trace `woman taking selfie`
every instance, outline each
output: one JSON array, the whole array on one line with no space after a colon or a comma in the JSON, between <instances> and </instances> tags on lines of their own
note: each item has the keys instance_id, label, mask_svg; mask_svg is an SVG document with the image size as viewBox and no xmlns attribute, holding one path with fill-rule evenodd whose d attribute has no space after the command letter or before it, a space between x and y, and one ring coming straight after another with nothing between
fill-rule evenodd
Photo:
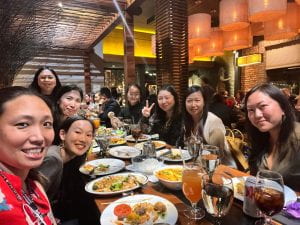
<instances>
[{"instance_id":1,"label":"woman taking selfie","mask_svg":"<svg viewBox=\"0 0 300 225\"><path fill-rule=\"evenodd\" d=\"M248 127L247 128L252 147L249 158L250 173L255 175L259 169L266 169L279 172L283 177L284 183L296 191L300 191L300 124L294 121L295 119L292 108L288 100L278 88L270 84L261 84L252 88L247 94L245 98L245 103L247 111L246 118Z\"/></svg>"},{"instance_id":2,"label":"woman taking selfie","mask_svg":"<svg viewBox=\"0 0 300 225\"><path fill-rule=\"evenodd\" d=\"M181 116L178 96L173 86L169 85L164 85L158 92L157 99L158 105L155 110L154 114L150 117L151 111L155 104L154 102L150 107L147 100L146 102L146 106L143 108L142 113L143 114L142 123L149 124L149 133L154 134L159 134L159 139L164 141L171 145L177 145L180 137L181 127Z\"/></svg>"},{"instance_id":3,"label":"woman taking selfie","mask_svg":"<svg viewBox=\"0 0 300 225\"><path fill-rule=\"evenodd\" d=\"M17 225L42 224L56 224L52 215L50 204L44 191L41 185L42 178L35 168L41 165L48 147L51 145L54 135L53 126L53 118L50 105L46 100L26 88L17 86L0 89L0 210L0 225L8 224Z\"/></svg>"}]
</instances>

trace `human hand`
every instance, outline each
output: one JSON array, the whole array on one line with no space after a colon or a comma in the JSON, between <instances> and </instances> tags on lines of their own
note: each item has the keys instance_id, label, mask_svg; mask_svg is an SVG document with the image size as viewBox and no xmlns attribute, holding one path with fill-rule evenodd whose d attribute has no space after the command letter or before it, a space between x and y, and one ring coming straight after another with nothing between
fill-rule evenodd
<instances>
[{"instance_id":1,"label":"human hand","mask_svg":"<svg viewBox=\"0 0 300 225\"><path fill-rule=\"evenodd\" d=\"M151 113L152 108L154 107L155 103L151 103L153 104L149 107L149 103L147 99L146 101L146 105L142 110L142 115L145 117L149 117Z\"/></svg>"}]
</instances>

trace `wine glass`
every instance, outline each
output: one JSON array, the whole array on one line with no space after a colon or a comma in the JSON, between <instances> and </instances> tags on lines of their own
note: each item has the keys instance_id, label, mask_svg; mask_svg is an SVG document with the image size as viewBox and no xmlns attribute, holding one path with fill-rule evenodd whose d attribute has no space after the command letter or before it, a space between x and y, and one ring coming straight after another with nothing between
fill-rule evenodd
<instances>
[{"instance_id":1,"label":"wine glass","mask_svg":"<svg viewBox=\"0 0 300 225\"><path fill-rule=\"evenodd\" d=\"M191 137L186 138L186 140L185 140L188 151L194 162L196 161L199 155L202 148L202 138L200 136L194 135L189 136Z\"/></svg>"},{"instance_id":2,"label":"wine glass","mask_svg":"<svg viewBox=\"0 0 300 225\"><path fill-rule=\"evenodd\" d=\"M255 223L256 225L265 224L273 224L271 216L275 215L281 211L284 205L284 187L283 180L282 176L278 173L274 171L266 170L262 170L257 173L256 180L254 196L255 202L257 206L260 210L264 216L264 220L260 220Z\"/></svg>"},{"instance_id":3,"label":"wine glass","mask_svg":"<svg viewBox=\"0 0 300 225\"><path fill-rule=\"evenodd\" d=\"M126 133L126 135L129 135L130 133L130 127L132 123L132 119L126 118L127 119L123 119L123 127Z\"/></svg>"},{"instance_id":4,"label":"wine glass","mask_svg":"<svg viewBox=\"0 0 300 225\"><path fill-rule=\"evenodd\" d=\"M95 140L102 151L100 151L100 156L104 157L105 155L106 157L108 146L109 148L109 144L110 140L108 136L104 135L96 135L95 138Z\"/></svg>"},{"instance_id":5,"label":"wine glass","mask_svg":"<svg viewBox=\"0 0 300 225\"><path fill-rule=\"evenodd\" d=\"M138 142L138 140L142 133L142 130L140 124L132 124L131 127L131 132L132 136L135 140L136 145Z\"/></svg>"},{"instance_id":6,"label":"wine glass","mask_svg":"<svg viewBox=\"0 0 300 225\"><path fill-rule=\"evenodd\" d=\"M202 191L203 203L207 212L212 215L215 219L216 225L221 223L219 219L227 214L231 207L233 202L234 196L232 180L229 177L222 174L215 173L210 175L208 174L203 175L202 179L203 187Z\"/></svg>"},{"instance_id":7,"label":"wine glass","mask_svg":"<svg viewBox=\"0 0 300 225\"><path fill-rule=\"evenodd\" d=\"M204 171L199 163L193 162L191 163L186 163L183 168L182 181L182 189L185 196L190 202L192 206L192 210L189 209L184 211L184 215L189 218L194 220L198 220L203 218L205 215L205 211L201 208L197 208L197 203L201 200L202 178Z\"/></svg>"},{"instance_id":8,"label":"wine glass","mask_svg":"<svg viewBox=\"0 0 300 225\"><path fill-rule=\"evenodd\" d=\"M219 147L211 145L203 145L202 151L201 154L201 159L202 165L205 170L207 173L208 174L213 174L213 171L214 173L216 167L220 164L221 159L223 155L222 152Z\"/></svg>"}]
</instances>

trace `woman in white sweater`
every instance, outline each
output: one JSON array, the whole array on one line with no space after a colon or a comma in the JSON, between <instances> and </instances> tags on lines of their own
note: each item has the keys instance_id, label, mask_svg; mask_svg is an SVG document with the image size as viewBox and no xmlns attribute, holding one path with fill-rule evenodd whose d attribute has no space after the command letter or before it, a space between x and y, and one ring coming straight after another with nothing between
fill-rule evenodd
<instances>
[{"instance_id":1,"label":"woman in white sweater","mask_svg":"<svg viewBox=\"0 0 300 225\"><path fill-rule=\"evenodd\" d=\"M236 164L233 159L226 140L225 135L225 128L223 123L221 119L212 113L208 111L208 106L206 100L207 96L204 95L203 89L199 86L192 86L188 88L187 94L185 98L184 117L183 135L185 140L192 135L197 135L202 137L204 144L207 144L217 146L224 151L224 156L221 162L236 168Z\"/></svg>"}]
</instances>

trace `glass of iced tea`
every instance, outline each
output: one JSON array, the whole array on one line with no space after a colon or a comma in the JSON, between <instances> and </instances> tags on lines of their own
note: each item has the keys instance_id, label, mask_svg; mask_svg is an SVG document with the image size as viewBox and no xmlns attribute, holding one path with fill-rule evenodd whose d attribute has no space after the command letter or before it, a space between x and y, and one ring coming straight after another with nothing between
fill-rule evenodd
<instances>
[{"instance_id":1,"label":"glass of iced tea","mask_svg":"<svg viewBox=\"0 0 300 225\"><path fill-rule=\"evenodd\" d=\"M185 196L190 202L192 206L192 211L190 208L184 211L184 215L191 219L196 220L202 219L205 215L205 211L201 208L197 208L197 203L201 200L202 194L201 196L202 184L202 177L205 172L204 171L199 163L194 162L192 163L187 163L184 165L182 177L182 189Z\"/></svg>"},{"instance_id":2,"label":"glass of iced tea","mask_svg":"<svg viewBox=\"0 0 300 225\"><path fill-rule=\"evenodd\" d=\"M136 145L138 141L138 140L142 133L142 130L140 124L132 124L131 127L131 131L132 137L134 138Z\"/></svg>"},{"instance_id":3,"label":"glass of iced tea","mask_svg":"<svg viewBox=\"0 0 300 225\"><path fill-rule=\"evenodd\" d=\"M264 220L260 220L255 223L256 225L265 224L272 224L272 216L280 212L284 205L284 187L282 175L277 172L269 170L262 170L257 173L256 180L254 197L256 205L260 210L264 216Z\"/></svg>"},{"instance_id":4,"label":"glass of iced tea","mask_svg":"<svg viewBox=\"0 0 300 225\"><path fill-rule=\"evenodd\" d=\"M96 130L100 127L100 118L92 118L92 122Z\"/></svg>"}]
</instances>

